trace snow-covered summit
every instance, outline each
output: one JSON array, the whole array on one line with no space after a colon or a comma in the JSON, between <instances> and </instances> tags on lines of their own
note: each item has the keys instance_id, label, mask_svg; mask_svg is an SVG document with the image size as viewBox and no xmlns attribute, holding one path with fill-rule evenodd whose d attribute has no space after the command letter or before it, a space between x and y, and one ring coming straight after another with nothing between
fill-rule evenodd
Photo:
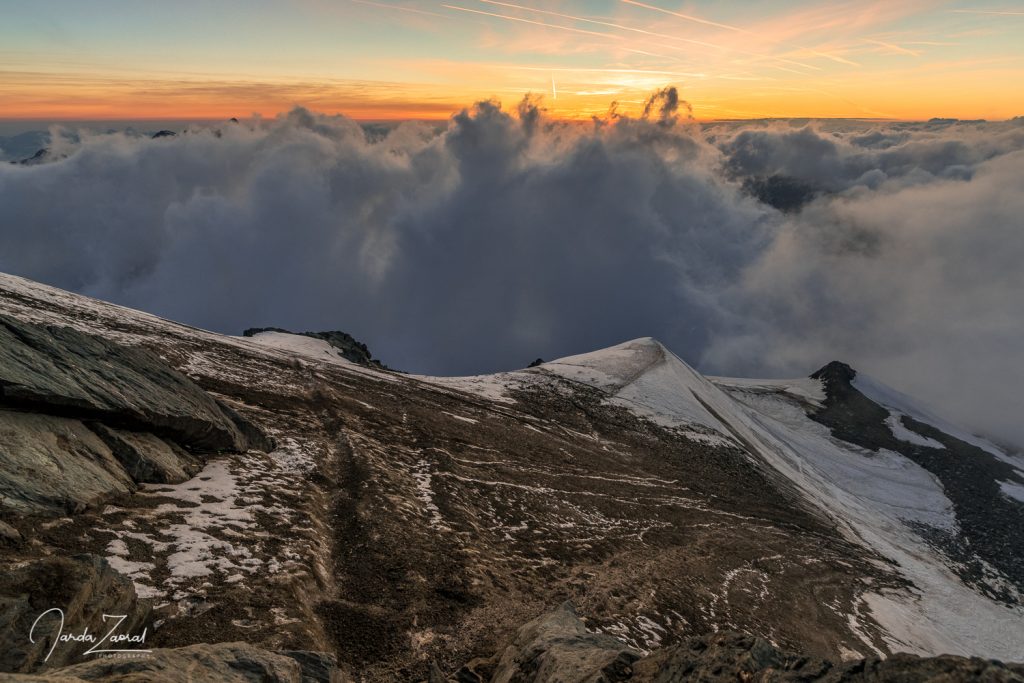
<instances>
[{"instance_id":1,"label":"snow-covered summit","mask_svg":"<svg viewBox=\"0 0 1024 683\"><path fill-rule=\"evenodd\" d=\"M561 358L539 366L541 371L550 372L566 379L600 389L608 394L612 402L627 407L665 426L698 425L712 429L727 437L729 430L717 415L729 402L721 391L689 365L652 337L644 337L593 352Z\"/></svg>"}]
</instances>

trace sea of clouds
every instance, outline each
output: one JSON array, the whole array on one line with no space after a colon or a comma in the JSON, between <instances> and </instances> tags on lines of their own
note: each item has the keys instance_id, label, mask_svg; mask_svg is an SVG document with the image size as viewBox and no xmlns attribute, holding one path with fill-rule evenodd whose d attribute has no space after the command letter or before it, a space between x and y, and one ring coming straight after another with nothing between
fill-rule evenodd
<instances>
[{"instance_id":1,"label":"sea of clouds","mask_svg":"<svg viewBox=\"0 0 1024 683\"><path fill-rule=\"evenodd\" d=\"M529 98L510 110L481 101L441 126L409 122L385 130L298 109L268 121L246 121L159 138L123 133L51 130L48 161L36 165L0 164L0 269L228 334L253 326L348 330L393 367L433 374L465 374L511 368L650 335L705 372L757 376L804 375L838 358L930 403L946 416L1010 442L1024 443L1024 120L996 123L751 122L702 125L691 122L674 89L656 93L642 118L610 115L588 124L554 122Z\"/></svg>"}]
</instances>

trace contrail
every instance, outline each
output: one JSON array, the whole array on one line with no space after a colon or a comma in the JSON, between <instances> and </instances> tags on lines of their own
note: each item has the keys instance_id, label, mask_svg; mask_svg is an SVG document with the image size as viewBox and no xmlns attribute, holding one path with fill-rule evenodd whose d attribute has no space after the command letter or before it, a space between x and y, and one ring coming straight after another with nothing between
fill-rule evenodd
<instances>
[{"instance_id":1,"label":"contrail","mask_svg":"<svg viewBox=\"0 0 1024 683\"><path fill-rule=\"evenodd\" d=\"M688 43L720 50L731 51L761 59L766 59L813 70L820 71L819 67L780 57L760 54L709 42L670 35L610 22L571 15L520 5L499 0L478 0L482 3L507 7L591 24L598 25L675 41ZM482 14L522 21L529 21L503 15L480 12ZM620 38L612 34L598 33L597 35Z\"/></svg>"},{"instance_id":2,"label":"contrail","mask_svg":"<svg viewBox=\"0 0 1024 683\"><path fill-rule=\"evenodd\" d=\"M920 56L920 52L914 51L904 47L897 45L873 39L861 39L865 42L875 44L897 52L914 56Z\"/></svg>"},{"instance_id":3,"label":"contrail","mask_svg":"<svg viewBox=\"0 0 1024 683\"><path fill-rule=\"evenodd\" d=\"M753 33L750 31L742 28L707 20L701 18L672 11L633 0L621 0L622 2L659 12L694 22L737 32L746 33Z\"/></svg>"},{"instance_id":4,"label":"contrail","mask_svg":"<svg viewBox=\"0 0 1024 683\"><path fill-rule=\"evenodd\" d=\"M689 21L750 35L760 35L755 32L739 27L712 21L690 15L684 14L634 0L621 0L621 2L658 12ZM861 66L860 64L851 60L835 55L812 49L786 43L779 43L801 50L805 50L816 56L851 66ZM772 58L806 67L806 65L779 58ZM778 43L781 41L769 41Z\"/></svg>"},{"instance_id":5,"label":"contrail","mask_svg":"<svg viewBox=\"0 0 1024 683\"><path fill-rule=\"evenodd\" d=\"M441 6L448 9L493 17L518 22L577 33L619 40L623 40L621 36L600 32L591 31L558 25L505 15L446 4L442 4Z\"/></svg>"},{"instance_id":6,"label":"contrail","mask_svg":"<svg viewBox=\"0 0 1024 683\"><path fill-rule=\"evenodd\" d=\"M950 12L957 13L992 15L1015 16L1024 16L1024 12L1012 11L982 10L949 10Z\"/></svg>"},{"instance_id":7,"label":"contrail","mask_svg":"<svg viewBox=\"0 0 1024 683\"><path fill-rule=\"evenodd\" d=\"M371 0L349 0L350 2L387 9L391 10L395 10L427 16L437 17L447 19L443 14L422 10L404 6L375 2Z\"/></svg>"}]
</instances>

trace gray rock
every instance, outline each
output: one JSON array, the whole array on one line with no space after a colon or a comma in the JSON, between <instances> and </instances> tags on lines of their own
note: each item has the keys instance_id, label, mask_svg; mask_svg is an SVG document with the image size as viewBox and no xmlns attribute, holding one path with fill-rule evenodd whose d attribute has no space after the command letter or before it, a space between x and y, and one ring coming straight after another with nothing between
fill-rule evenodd
<instances>
[{"instance_id":1,"label":"gray rock","mask_svg":"<svg viewBox=\"0 0 1024 683\"><path fill-rule=\"evenodd\" d=\"M146 432L132 432L116 429L100 424L91 424L90 426L102 440L134 481L140 483L152 483L173 484L185 481L195 475L201 468L199 462L191 455L173 443Z\"/></svg>"},{"instance_id":2,"label":"gray rock","mask_svg":"<svg viewBox=\"0 0 1024 683\"><path fill-rule=\"evenodd\" d=\"M77 664L36 676L0 675L0 683L75 683L83 681L99 681L111 683L148 683L154 681L165 683L303 683L300 663L289 657L274 653L243 643L200 644L173 649L158 649L137 658L120 658L98 659Z\"/></svg>"},{"instance_id":3,"label":"gray rock","mask_svg":"<svg viewBox=\"0 0 1024 683\"><path fill-rule=\"evenodd\" d=\"M558 609L535 619L520 629L513 641L504 651L492 679L493 683L508 683L526 681L541 683L600 683L628 680L632 672L631 664L641 657L639 653L609 635L588 632L584 624L577 615L571 603L566 602Z\"/></svg>"},{"instance_id":4,"label":"gray rock","mask_svg":"<svg viewBox=\"0 0 1024 683\"><path fill-rule=\"evenodd\" d=\"M111 495L130 493L136 485L104 442L81 422L73 419L0 410L0 504L19 512L61 514L77 512Z\"/></svg>"},{"instance_id":5,"label":"gray rock","mask_svg":"<svg viewBox=\"0 0 1024 683\"><path fill-rule=\"evenodd\" d=\"M82 642L59 642L53 647L59 628L59 615L54 612L41 619L34 629L34 643L29 639L34 623L46 611L56 607L64 611L64 634L88 632L98 636L108 633L115 622L103 619L103 615L126 615L117 633L139 634L145 629L150 610L149 602L138 600L132 582L111 568L103 558L91 555L77 555L69 557L48 557L0 572L0 671L26 673L37 672L44 667L57 667L80 660L82 653L92 645Z\"/></svg>"},{"instance_id":6,"label":"gray rock","mask_svg":"<svg viewBox=\"0 0 1024 683\"><path fill-rule=\"evenodd\" d=\"M145 349L125 346L68 328L37 326L0 315L0 406L99 421L116 426L147 431L170 438L186 448L205 451L245 451L251 447L264 448L268 443L255 443L238 425L240 418L227 410L188 378L175 370L153 353Z\"/></svg>"}]
</instances>

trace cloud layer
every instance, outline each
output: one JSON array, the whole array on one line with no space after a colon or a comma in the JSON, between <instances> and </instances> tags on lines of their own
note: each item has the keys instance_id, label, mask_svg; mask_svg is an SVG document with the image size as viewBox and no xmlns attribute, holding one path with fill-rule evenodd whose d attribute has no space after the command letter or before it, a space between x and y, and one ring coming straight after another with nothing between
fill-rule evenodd
<instances>
[{"instance_id":1,"label":"cloud layer","mask_svg":"<svg viewBox=\"0 0 1024 683\"><path fill-rule=\"evenodd\" d=\"M826 127L789 124L733 124L702 127L677 116L687 106L668 90L656 94L642 119L613 116L588 126L550 121L531 99L510 112L485 101L457 115L442 129L411 123L372 133L348 119L295 110L279 118L155 139L121 134L66 136L53 152L67 158L34 166L0 165L0 269L231 334L258 325L351 331L391 365L421 372L452 374L520 367L539 355L549 359L646 335L657 336L693 364L716 373L804 374L838 357L927 400L968 425L1024 444L1019 412L1024 374L1024 194L1024 124L832 124Z\"/></svg>"}]
</instances>

